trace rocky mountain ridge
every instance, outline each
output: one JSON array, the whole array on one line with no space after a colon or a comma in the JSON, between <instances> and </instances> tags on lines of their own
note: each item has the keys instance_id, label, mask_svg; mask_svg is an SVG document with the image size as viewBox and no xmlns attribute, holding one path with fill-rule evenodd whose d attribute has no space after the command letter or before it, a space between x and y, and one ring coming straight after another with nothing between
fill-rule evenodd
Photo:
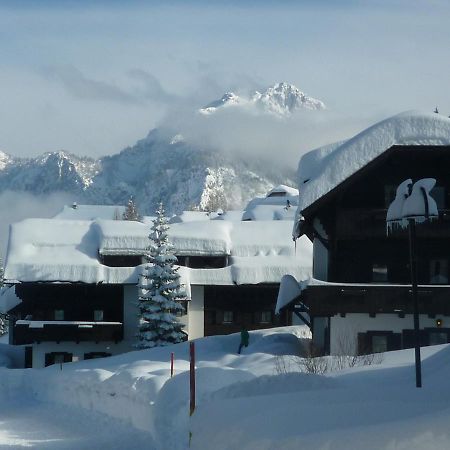
<instances>
[{"instance_id":1,"label":"rocky mountain ridge","mask_svg":"<svg viewBox=\"0 0 450 450\"><path fill-rule=\"evenodd\" d=\"M68 194L78 203L97 204L125 204L133 196L142 214L152 214L159 201L163 201L168 211L175 214L188 209L208 210L240 208L255 196L263 195L276 185L283 184L294 186L296 161L288 169L258 156L248 156L243 152L230 154L207 147L199 148L185 141L181 134L168 134L159 129L153 129L146 138L116 154L98 159L82 157L63 151L45 153L35 158L17 158L0 151L0 192L11 191L28 192L39 195L60 192ZM325 110L325 105L319 100L309 97L293 85L286 83L278 83L261 92L255 90L249 98L230 93L200 110L204 115L212 114L222 108L243 107L245 112L253 113L257 111L285 118L299 109Z\"/></svg>"}]
</instances>

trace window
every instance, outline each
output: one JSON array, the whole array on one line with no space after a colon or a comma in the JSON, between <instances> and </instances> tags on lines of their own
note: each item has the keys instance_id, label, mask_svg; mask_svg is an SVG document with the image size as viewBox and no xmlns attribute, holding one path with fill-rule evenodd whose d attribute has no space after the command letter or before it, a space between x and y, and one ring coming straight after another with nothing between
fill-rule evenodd
<instances>
[{"instance_id":1,"label":"window","mask_svg":"<svg viewBox=\"0 0 450 450\"><path fill-rule=\"evenodd\" d=\"M94 310L94 321L100 321L100 322L104 320L104 311L102 310Z\"/></svg>"},{"instance_id":2,"label":"window","mask_svg":"<svg viewBox=\"0 0 450 450\"><path fill-rule=\"evenodd\" d=\"M372 282L387 282L388 280L388 275L387 266L384 264L380 264L374 263L372 267Z\"/></svg>"},{"instance_id":3,"label":"window","mask_svg":"<svg viewBox=\"0 0 450 450\"><path fill-rule=\"evenodd\" d=\"M431 197L436 201L437 206L439 210L444 209L445 209L445 188L442 186L435 186L430 192Z\"/></svg>"},{"instance_id":4,"label":"window","mask_svg":"<svg viewBox=\"0 0 450 450\"><path fill-rule=\"evenodd\" d=\"M265 311L262 311L261 315L261 319L260 322L263 323L270 323L272 318L272 316L271 311L267 311L269 310Z\"/></svg>"},{"instance_id":5,"label":"window","mask_svg":"<svg viewBox=\"0 0 450 450\"><path fill-rule=\"evenodd\" d=\"M382 353L387 351L388 345L388 337L385 335L373 335L372 338L372 352L375 353Z\"/></svg>"},{"instance_id":6,"label":"window","mask_svg":"<svg viewBox=\"0 0 450 450\"><path fill-rule=\"evenodd\" d=\"M54 320L61 321L65 320L64 319L64 310L55 310L54 313Z\"/></svg>"},{"instance_id":7,"label":"window","mask_svg":"<svg viewBox=\"0 0 450 450\"><path fill-rule=\"evenodd\" d=\"M72 362L73 356L71 353L63 352L53 352L49 353L45 353L45 365L46 367L53 364L61 364L67 362Z\"/></svg>"},{"instance_id":8,"label":"window","mask_svg":"<svg viewBox=\"0 0 450 450\"><path fill-rule=\"evenodd\" d=\"M233 321L233 311L224 311L223 316L223 323L232 323Z\"/></svg>"},{"instance_id":9,"label":"window","mask_svg":"<svg viewBox=\"0 0 450 450\"><path fill-rule=\"evenodd\" d=\"M395 185L386 185L384 189L385 195L385 206L387 209L395 198L397 186Z\"/></svg>"},{"instance_id":10,"label":"window","mask_svg":"<svg viewBox=\"0 0 450 450\"><path fill-rule=\"evenodd\" d=\"M430 283L435 284L448 284L448 261L445 259L431 259L430 262Z\"/></svg>"}]
</instances>

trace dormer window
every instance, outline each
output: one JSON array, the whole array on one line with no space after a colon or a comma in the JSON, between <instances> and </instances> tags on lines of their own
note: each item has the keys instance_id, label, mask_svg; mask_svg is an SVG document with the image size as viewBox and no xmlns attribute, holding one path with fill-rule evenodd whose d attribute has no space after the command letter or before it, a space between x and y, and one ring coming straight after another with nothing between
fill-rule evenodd
<instances>
[{"instance_id":1,"label":"dormer window","mask_svg":"<svg viewBox=\"0 0 450 450\"><path fill-rule=\"evenodd\" d=\"M135 267L142 264L142 256L138 255L100 255L100 258L103 265L111 267Z\"/></svg>"}]
</instances>

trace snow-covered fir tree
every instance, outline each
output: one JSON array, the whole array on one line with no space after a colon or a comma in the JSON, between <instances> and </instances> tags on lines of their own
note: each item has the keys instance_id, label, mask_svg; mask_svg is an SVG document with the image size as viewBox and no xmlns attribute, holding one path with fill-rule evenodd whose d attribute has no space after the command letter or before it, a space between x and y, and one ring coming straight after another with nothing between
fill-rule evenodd
<instances>
[{"instance_id":1,"label":"snow-covered fir tree","mask_svg":"<svg viewBox=\"0 0 450 450\"><path fill-rule=\"evenodd\" d=\"M166 345L183 341L186 335L182 332L183 325L177 320L176 313L185 310L180 302L187 300L186 293L180 283L180 276L174 266L177 260L174 254L174 246L170 243L167 233L169 226L162 203L160 203L156 212L156 216L149 236L150 244L146 257L147 263L143 265L139 283L139 294L140 327L137 335L138 341L135 347L142 348L148 348Z\"/></svg>"},{"instance_id":2,"label":"snow-covered fir tree","mask_svg":"<svg viewBox=\"0 0 450 450\"><path fill-rule=\"evenodd\" d=\"M133 199L133 197L130 197L127 204L125 211L123 214L123 220L135 221L139 221L141 220L141 216Z\"/></svg>"},{"instance_id":3,"label":"snow-covered fir tree","mask_svg":"<svg viewBox=\"0 0 450 450\"><path fill-rule=\"evenodd\" d=\"M2 336L8 333L8 322L7 315L3 313L0 313L0 336Z\"/></svg>"}]
</instances>

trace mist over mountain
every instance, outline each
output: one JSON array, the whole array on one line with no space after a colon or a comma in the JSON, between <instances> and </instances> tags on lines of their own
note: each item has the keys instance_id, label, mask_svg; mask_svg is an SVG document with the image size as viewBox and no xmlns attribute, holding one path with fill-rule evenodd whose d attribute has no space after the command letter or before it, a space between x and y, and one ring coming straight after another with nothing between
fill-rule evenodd
<instances>
[{"instance_id":1,"label":"mist over mountain","mask_svg":"<svg viewBox=\"0 0 450 450\"><path fill-rule=\"evenodd\" d=\"M281 183L294 186L297 161L288 164L279 157L277 148L273 148L276 158L264 154L246 153L245 144L237 151L226 151L209 142L187 138L182 133L176 134L174 130L162 127L151 130L147 137L116 154L98 159L77 156L64 151L46 153L36 158L18 158L0 152L0 191L26 192L38 195L56 193L62 193L72 196L74 201L92 204L126 204L130 196L134 197L142 213L151 214L159 201L163 201L169 213L177 213L187 209L213 210L218 208L229 209L242 207L250 198L264 194L274 186ZM244 112L254 113L254 108L263 113L283 118L299 109L320 110L326 108L322 102L307 96L294 86L284 83L279 83L262 92L255 91L249 98L228 95L193 114L203 114L206 121L220 108L227 108L227 114L234 114L230 105L245 105Z\"/></svg>"}]
</instances>

